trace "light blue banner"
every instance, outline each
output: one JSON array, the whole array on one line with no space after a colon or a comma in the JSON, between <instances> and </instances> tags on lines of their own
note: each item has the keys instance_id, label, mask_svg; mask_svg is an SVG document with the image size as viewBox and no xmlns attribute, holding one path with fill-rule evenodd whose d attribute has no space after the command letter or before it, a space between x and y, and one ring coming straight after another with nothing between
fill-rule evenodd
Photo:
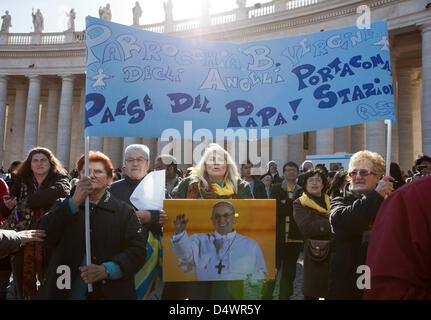
<instances>
[{"instance_id":1,"label":"light blue banner","mask_svg":"<svg viewBox=\"0 0 431 320\"><path fill-rule=\"evenodd\" d=\"M244 129L248 133L250 129L269 129L270 137L387 119L394 120L394 103L387 26L385 21L372 22L370 29L360 29L356 26L301 36L238 44L178 38L142 30L87 16L86 40L87 62L85 135L92 136L160 137L165 129L179 130L183 138L190 138L197 129L207 129L215 138L217 129Z\"/></svg>"}]
</instances>

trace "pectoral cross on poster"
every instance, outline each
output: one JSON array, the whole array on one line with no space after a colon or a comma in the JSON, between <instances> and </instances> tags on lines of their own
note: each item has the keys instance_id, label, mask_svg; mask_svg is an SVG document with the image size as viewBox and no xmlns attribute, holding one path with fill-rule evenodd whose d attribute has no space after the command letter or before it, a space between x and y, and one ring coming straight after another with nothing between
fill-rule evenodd
<instances>
[{"instance_id":1,"label":"pectoral cross on poster","mask_svg":"<svg viewBox=\"0 0 431 320\"><path fill-rule=\"evenodd\" d=\"M219 264L215 266L218 270L218 274L221 274L222 268L226 267L224 266L226 265L222 265L222 260L220 260Z\"/></svg>"}]
</instances>

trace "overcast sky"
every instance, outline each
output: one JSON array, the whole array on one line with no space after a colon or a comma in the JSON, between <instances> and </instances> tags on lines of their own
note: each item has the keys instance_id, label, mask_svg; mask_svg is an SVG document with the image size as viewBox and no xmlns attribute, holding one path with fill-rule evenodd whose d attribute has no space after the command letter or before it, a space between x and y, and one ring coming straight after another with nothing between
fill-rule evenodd
<instances>
[{"instance_id":1,"label":"overcast sky","mask_svg":"<svg viewBox=\"0 0 431 320\"><path fill-rule=\"evenodd\" d=\"M127 25L131 25L133 21L132 8L134 7L136 0L9 0L0 0L0 14L2 17L7 9L12 18L12 26L9 31L12 33L26 33L33 32L32 15L32 7L36 13L36 9L40 9L44 19L44 32L61 32L67 29L67 14L72 7L76 13L75 26L75 31L81 31L85 29L85 17L88 15L99 18L98 11L100 6L104 6L108 3L110 4L112 13L112 21ZM147 24L163 22L164 18L163 0L139 0L143 13L140 19L140 24ZM201 0L173 0L173 14L174 20L177 20L196 17L200 15L201 9ZM231 10L237 7L236 0L210 0L210 13L217 13ZM247 0L247 6L251 6L258 2L263 3L271 1L269 0Z\"/></svg>"}]
</instances>

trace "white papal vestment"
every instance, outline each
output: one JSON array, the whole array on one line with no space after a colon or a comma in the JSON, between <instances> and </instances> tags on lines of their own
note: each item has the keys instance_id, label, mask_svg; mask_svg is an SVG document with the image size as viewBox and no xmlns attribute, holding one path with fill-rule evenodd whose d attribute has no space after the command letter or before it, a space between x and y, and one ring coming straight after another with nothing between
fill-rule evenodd
<instances>
[{"instance_id":1,"label":"white papal vestment","mask_svg":"<svg viewBox=\"0 0 431 320\"><path fill-rule=\"evenodd\" d=\"M222 235L216 232L209 234L194 234L189 237L186 231L172 236L172 250L179 259L178 266L183 269L186 273L197 273L198 281L231 280L264 279L267 273L267 269L262 252L257 242L244 236L240 235L234 231L226 235Z\"/></svg>"}]
</instances>

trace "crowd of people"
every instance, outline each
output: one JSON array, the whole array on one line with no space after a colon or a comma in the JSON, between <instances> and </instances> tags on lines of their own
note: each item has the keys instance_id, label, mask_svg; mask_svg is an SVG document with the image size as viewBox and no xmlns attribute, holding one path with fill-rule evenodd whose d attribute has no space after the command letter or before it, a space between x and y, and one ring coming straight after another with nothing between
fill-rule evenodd
<instances>
[{"instance_id":1,"label":"crowd of people","mask_svg":"<svg viewBox=\"0 0 431 320\"><path fill-rule=\"evenodd\" d=\"M184 174L179 170L176 159L169 155L159 155L151 165L148 146L133 143L124 150L124 166L114 171L111 161L103 152L89 151L89 176L84 175L84 155L80 158L74 171L69 174L52 152L44 147L32 148L26 160L13 162L5 181L0 178L0 299L249 299L248 293L253 285L261 299L291 299L299 254L304 253L302 292L305 299L408 299L431 298L431 219L426 204L426 192L431 190L431 158L425 155L418 157L411 172L405 175L397 164L390 163L390 176L385 176L387 164L379 154L366 150L355 153L351 158L347 171L328 172L324 166L307 161L300 165L287 160L280 174L275 160L268 163L268 171L260 177L251 175L252 163L247 161L238 169L228 152L217 144L209 144L197 165ZM162 282L162 247L163 227L169 220L169 213L163 210L138 210L129 199L132 193L149 172L152 165L155 170L166 170L165 198L178 199L220 199L226 202L213 219L223 222L222 228L214 221L215 230L226 238L235 231L232 226L234 211L227 199L276 199L275 253L277 273L275 279L265 280L262 286L243 280ZM170 220L174 225L173 245L188 240L184 233L188 222L185 215ZM90 204L90 237L91 257L86 257L84 202L88 196ZM69 266L70 282L58 287L59 266ZM369 285L359 285L360 266L369 266Z\"/></svg>"}]
</instances>

